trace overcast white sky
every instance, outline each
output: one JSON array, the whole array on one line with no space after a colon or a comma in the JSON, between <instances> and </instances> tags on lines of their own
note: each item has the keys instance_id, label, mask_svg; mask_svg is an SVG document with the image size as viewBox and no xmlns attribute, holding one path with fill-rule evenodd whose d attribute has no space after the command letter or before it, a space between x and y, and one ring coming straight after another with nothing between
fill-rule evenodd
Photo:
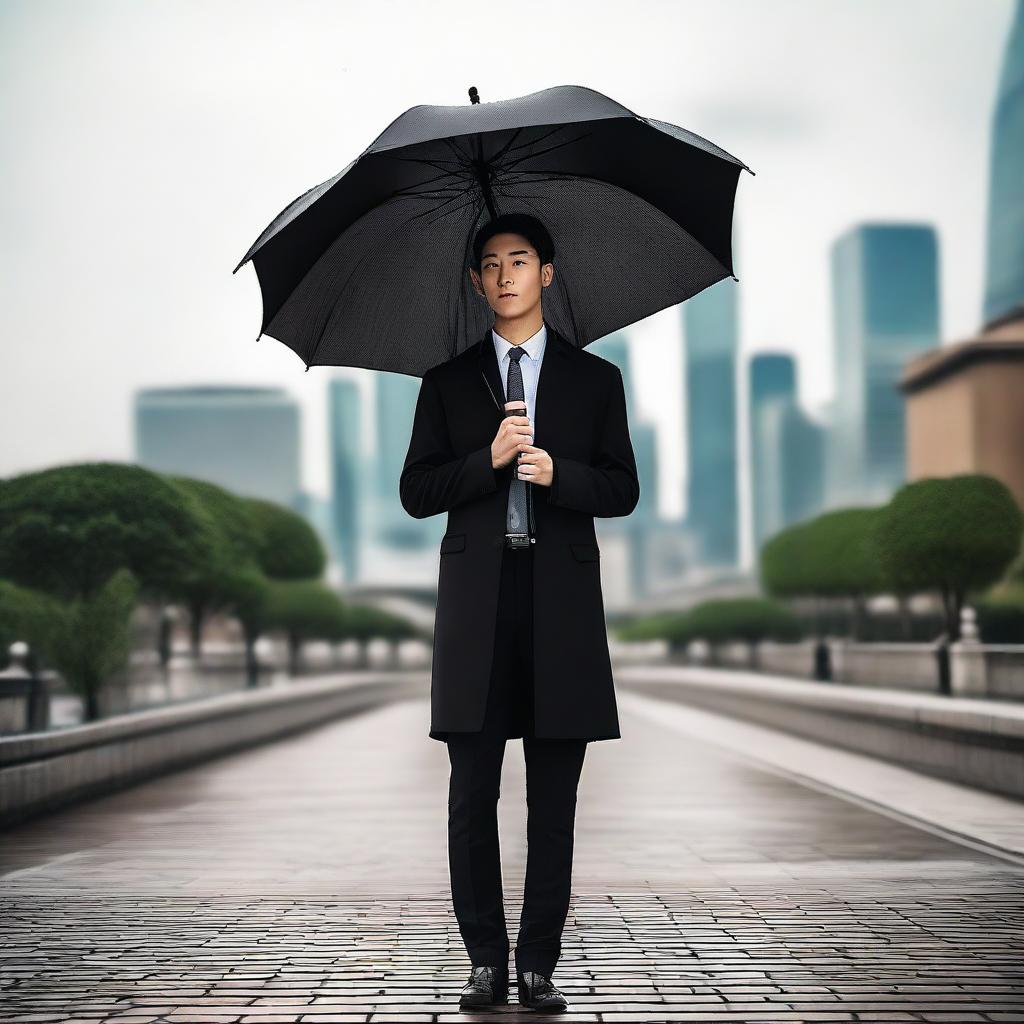
<instances>
[{"instance_id":1,"label":"overcast white sky","mask_svg":"<svg viewBox=\"0 0 1024 1024\"><path fill-rule=\"evenodd\" d=\"M418 103L459 104L475 84L486 102L561 84L586 84L643 114L685 126L733 152L757 173L741 175L737 207L737 251L743 352L782 347L800 355L803 399L814 407L832 393L827 249L837 234L863 219L933 223L941 239L942 335L947 342L975 330L980 320L990 117L1013 0L635 0L630 5L520 0L514 4L202 0L0 0L0 108L4 170L0 214L4 332L0 369L0 475L71 461L132 458L132 395L138 387L214 383L274 384L295 393L304 409L303 482L322 496L328 492L323 392L331 374L366 371L309 370L286 346L267 338L255 345L261 306L255 272L230 272L261 230L292 198L341 169L403 110ZM640 411L660 426L663 514L681 514L684 476L677 309L656 315L632 330Z\"/></svg>"}]
</instances>

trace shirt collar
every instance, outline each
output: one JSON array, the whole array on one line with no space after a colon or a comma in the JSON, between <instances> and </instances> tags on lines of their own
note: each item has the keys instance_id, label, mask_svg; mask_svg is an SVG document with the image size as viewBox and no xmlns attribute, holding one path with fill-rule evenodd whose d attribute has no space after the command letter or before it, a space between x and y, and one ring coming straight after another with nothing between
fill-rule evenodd
<instances>
[{"instance_id":1,"label":"shirt collar","mask_svg":"<svg viewBox=\"0 0 1024 1024\"><path fill-rule=\"evenodd\" d=\"M539 359L546 344L547 332L546 324L542 322L541 328L532 336L518 346L524 349L528 357L534 360ZM492 327L491 334L499 364L502 360L514 346L500 335Z\"/></svg>"}]
</instances>

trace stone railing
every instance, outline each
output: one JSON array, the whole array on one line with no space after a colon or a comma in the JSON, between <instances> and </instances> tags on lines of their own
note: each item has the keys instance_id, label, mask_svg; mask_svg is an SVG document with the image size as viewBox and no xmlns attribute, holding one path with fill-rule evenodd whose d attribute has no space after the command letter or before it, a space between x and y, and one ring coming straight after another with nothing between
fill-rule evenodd
<instances>
[{"instance_id":1,"label":"stone railing","mask_svg":"<svg viewBox=\"0 0 1024 1024\"><path fill-rule=\"evenodd\" d=\"M942 644L936 643L859 643L831 637L825 641L830 669L829 681L852 685L940 693ZM948 646L951 695L1024 701L1024 645L993 645L965 639ZM815 641L793 643L763 642L752 647L744 643L719 644L712 648L700 641L694 641L686 652L670 659L677 663L759 671L800 679L817 679L821 677L815 667ZM649 643L646 648L648 661L665 659L664 647L659 655Z\"/></svg>"},{"instance_id":2,"label":"stone railing","mask_svg":"<svg viewBox=\"0 0 1024 1024\"><path fill-rule=\"evenodd\" d=\"M985 700L789 679L766 674L732 669L649 664L617 667L616 684L662 699L677 701L799 735L830 745L872 755L933 775L1020 798L1024 796L1024 705Z\"/></svg>"},{"instance_id":3,"label":"stone railing","mask_svg":"<svg viewBox=\"0 0 1024 1024\"><path fill-rule=\"evenodd\" d=\"M376 671L298 680L275 688L249 690L118 716L70 728L0 738L0 825L8 824L84 798L102 795L184 766L273 739L394 700L428 694L429 674L422 671Z\"/></svg>"}]
</instances>

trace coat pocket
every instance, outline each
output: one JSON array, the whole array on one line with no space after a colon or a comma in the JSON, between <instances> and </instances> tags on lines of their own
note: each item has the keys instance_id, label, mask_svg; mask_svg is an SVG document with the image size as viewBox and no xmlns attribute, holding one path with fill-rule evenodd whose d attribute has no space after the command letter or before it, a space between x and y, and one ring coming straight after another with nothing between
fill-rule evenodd
<instances>
[{"instance_id":1,"label":"coat pocket","mask_svg":"<svg viewBox=\"0 0 1024 1024\"><path fill-rule=\"evenodd\" d=\"M579 561L598 561L600 557L600 551L598 545L589 543L574 543L570 544L574 557Z\"/></svg>"},{"instance_id":2,"label":"coat pocket","mask_svg":"<svg viewBox=\"0 0 1024 1024\"><path fill-rule=\"evenodd\" d=\"M440 554L454 553L465 550L466 536L463 532L463 534L447 534L442 537L440 547Z\"/></svg>"}]
</instances>

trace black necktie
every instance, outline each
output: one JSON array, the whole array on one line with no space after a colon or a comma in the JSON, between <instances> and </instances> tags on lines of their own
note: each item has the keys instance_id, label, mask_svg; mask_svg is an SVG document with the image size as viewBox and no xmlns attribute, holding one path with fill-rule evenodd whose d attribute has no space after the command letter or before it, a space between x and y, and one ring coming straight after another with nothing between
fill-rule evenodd
<instances>
[{"instance_id":1,"label":"black necktie","mask_svg":"<svg viewBox=\"0 0 1024 1024\"><path fill-rule=\"evenodd\" d=\"M510 487L507 510L506 527L506 534L527 534L526 482L518 478L518 467L519 461L517 453L514 463L514 474ZM508 402L517 401L525 403L525 393L522 375L522 369L519 362L525 351L521 346L512 346L508 353L510 361L508 370L506 390Z\"/></svg>"}]
</instances>

